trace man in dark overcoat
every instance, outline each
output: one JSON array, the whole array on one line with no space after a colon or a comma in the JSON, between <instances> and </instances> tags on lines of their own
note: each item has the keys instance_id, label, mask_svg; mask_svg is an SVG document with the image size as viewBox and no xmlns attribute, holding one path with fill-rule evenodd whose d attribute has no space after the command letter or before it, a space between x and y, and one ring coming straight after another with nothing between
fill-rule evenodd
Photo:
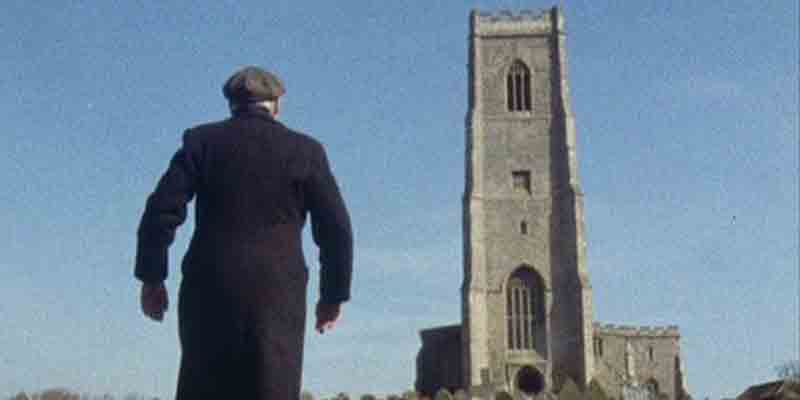
<instances>
[{"instance_id":1,"label":"man in dark overcoat","mask_svg":"<svg viewBox=\"0 0 800 400\"><path fill-rule=\"evenodd\" d=\"M316 329L321 333L333 327L340 315L342 303L350 299L353 245L350 219L322 145L315 139L289 129L276 120L284 87L275 75L256 67L246 67L232 76L222 88L232 110L232 117L186 130L183 141L147 202L138 231L135 276L142 281L141 303L144 314L160 322L169 302L163 281L167 278L168 250L177 228L186 219L188 202L195 198L195 228L188 250L183 259L178 309L180 342L182 350L176 400L223 399L299 399L303 354L308 273L302 250L301 235L307 213L311 219L313 239L320 249L320 297L316 309Z\"/></svg>"}]
</instances>

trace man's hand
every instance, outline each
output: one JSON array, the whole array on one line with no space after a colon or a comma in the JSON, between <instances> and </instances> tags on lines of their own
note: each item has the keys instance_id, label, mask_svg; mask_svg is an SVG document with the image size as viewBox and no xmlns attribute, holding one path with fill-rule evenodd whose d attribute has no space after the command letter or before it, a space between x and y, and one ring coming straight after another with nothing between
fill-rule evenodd
<instances>
[{"instance_id":1,"label":"man's hand","mask_svg":"<svg viewBox=\"0 0 800 400\"><path fill-rule=\"evenodd\" d=\"M150 318L156 321L162 321L164 314L168 308L168 292L163 282L155 284L149 283L143 283L141 291L141 305L143 313Z\"/></svg>"},{"instance_id":2,"label":"man's hand","mask_svg":"<svg viewBox=\"0 0 800 400\"><path fill-rule=\"evenodd\" d=\"M316 325L316 330L321 334L328 330L332 329L341 316L341 304L332 304L318 303L316 307L316 316L317 320Z\"/></svg>"}]
</instances>

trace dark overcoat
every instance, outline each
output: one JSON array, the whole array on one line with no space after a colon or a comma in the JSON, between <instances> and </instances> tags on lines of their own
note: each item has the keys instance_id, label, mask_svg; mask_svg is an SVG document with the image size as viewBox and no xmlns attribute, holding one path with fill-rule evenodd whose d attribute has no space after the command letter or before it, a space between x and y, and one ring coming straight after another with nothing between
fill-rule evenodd
<instances>
[{"instance_id":1,"label":"dark overcoat","mask_svg":"<svg viewBox=\"0 0 800 400\"><path fill-rule=\"evenodd\" d=\"M246 107L237 111L227 120L198 126L184 132L182 144L148 200L139 226L135 276L144 282L162 282L167 276L167 251L174 238L175 230L186 218L187 203L195 197L195 228L189 248L183 259L178 309L180 339L182 350L176 400L218 399L299 399L306 311L307 267L302 253L301 234L307 213L311 215L312 235L320 250L320 302L339 303L349 300L352 265L352 235L349 217L321 144L309 136L292 131L274 119L267 110L259 107Z\"/></svg>"}]
</instances>

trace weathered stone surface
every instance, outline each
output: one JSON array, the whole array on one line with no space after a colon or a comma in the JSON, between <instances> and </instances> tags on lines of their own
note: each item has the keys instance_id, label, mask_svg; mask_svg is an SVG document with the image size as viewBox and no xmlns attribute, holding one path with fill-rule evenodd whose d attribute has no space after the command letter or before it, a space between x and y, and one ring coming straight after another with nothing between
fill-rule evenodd
<instances>
[{"instance_id":1,"label":"weathered stone surface","mask_svg":"<svg viewBox=\"0 0 800 400\"><path fill-rule=\"evenodd\" d=\"M676 326L655 327L601 324L594 324L594 348L596 362L594 373L594 378L610 397L622 397L624 385L648 385L656 388L656 394L664 394L669 399L677 399L685 392L685 384L681 378L683 373L680 358L680 333Z\"/></svg>"},{"instance_id":2,"label":"weathered stone surface","mask_svg":"<svg viewBox=\"0 0 800 400\"><path fill-rule=\"evenodd\" d=\"M603 388L601 384L599 384L597 380L593 379L590 383L589 387L588 396L589 400L610 400L607 394Z\"/></svg>"},{"instance_id":3,"label":"weathered stone surface","mask_svg":"<svg viewBox=\"0 0 800 400\"><path fill-rule=\"evenodd\" d=\"M572 379L567 379L563 386L558 394L558 400L586 400L584 394L578 387Z\"/></svg>"}]
</instances>

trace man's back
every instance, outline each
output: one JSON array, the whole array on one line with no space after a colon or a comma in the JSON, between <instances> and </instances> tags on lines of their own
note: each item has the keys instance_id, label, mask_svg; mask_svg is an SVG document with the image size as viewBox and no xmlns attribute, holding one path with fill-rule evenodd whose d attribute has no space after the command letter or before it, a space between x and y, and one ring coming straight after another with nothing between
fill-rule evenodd
<instances>
[{"instance_id":1,"label":"man's back","mask_svg":"<svg viewBox=\"0 0 800 400\"><path fill-rule=\"evenodd\" d=\"M195 230L190 247L182 263L184 279L249 279L245 272L256 273L260 264L264 268L278 268L291 273L305 269L301 241L301 234L307 211L312 217L312 233L319 247L322 267L322 300L329 302L347 301L349 288L341 285L349 280L352 246L349 218L336 183L331 174L323 148L316 140L288 129L273 118L268 111L255 106L237 111L232 118L219 122L202 125L189 130L184 136L184 145L176 154L151 197L140 227L140 255L147 256L149 249L163 250L165 241L171 242L174 230L185 217L185 203L196 195ZM146 281L166 277L166 265L141 262L137 264L137 276ZM241 264L247 264L246 271L236 275L232 269Z\"/></svg>"},{"instance_id":2,"label":"man's back","mask_svg":"<svg viewBox=\"0 0 800 400\"><path fill-rule=\"evenodd\" d=\"M176 399L226 398L230 396L253 399L293 399L299 396L305 324L308 272L302 252L301 234L307 213L311 216L313 237L320 249L320 298L317 310L320 332L338 316L339 304L349 299L352 264L352 235L349 217L323 148L315 139L292 131L276 121L269 109L254 104L236 104L232 118L188 129L183 138L183 145L175 154L153 193L149 196L139 229L135 276L143 281L143 310L158 320L166 306L166 294L162 283L167 275L167 251L177 228L186 218L187 203L196 196L194 235L182 264L183 273L178 308L182 358ZM227 88L253 88L253 70L245 69L230 79ZM154 307L147 306L146 294L159 284L165 298ZM255 70L256 88L268 75ZM234 78L242 79L239 86L228 86Z\"/></svg>"},{"instance_id":3,"label":"man's back","mask_svg":"<svg viewBox=\"0 0 800 400\"><path fill-rule=\"evenodd\" d=\"M311 157L317 155L313 147L319 145L311 138L291 131L273 119L265 112L254 111L240 113L236 116L221 122L198 126L187 133L188 143L202 159L198 160L203 169L197 192L198 231L205 234L222 236L233 235L238 239L253 239L278 224L295 224L302 223L306 209L303 184L316 167Z\"/></svg>"},{"instance_id":4,"label":"man's back","mask_svg":"<svg viewBox=\"0 0 800 400\"><path fill-rule=\"evenodd\" d=\"M213 271L192 270L196 258L212 261L215 266L239 257L241 264L275 267L277 263L285 264L281 268L305 268L302 252L301 233L307 211L315 212L326 201L324 213L329 220L337 220L340 226L347 220L334 183L322 184L319 177L327 174L322 147L318 142L307 136L291 131L270 117L267 112L256 109L242 111L228 120L196 127L187 133L185 141L192 154L196 154L200 178L196 186L196 225L192 243L184 264L184 276L201 275ZM324 239L329 243L343 237L341 231L338 236ZM326 192L326 199L320 199L320 192ZM335 252L343 246L330 246ZM244 278L244 270L237 277Z\"/></svg>"}]
</instances>

